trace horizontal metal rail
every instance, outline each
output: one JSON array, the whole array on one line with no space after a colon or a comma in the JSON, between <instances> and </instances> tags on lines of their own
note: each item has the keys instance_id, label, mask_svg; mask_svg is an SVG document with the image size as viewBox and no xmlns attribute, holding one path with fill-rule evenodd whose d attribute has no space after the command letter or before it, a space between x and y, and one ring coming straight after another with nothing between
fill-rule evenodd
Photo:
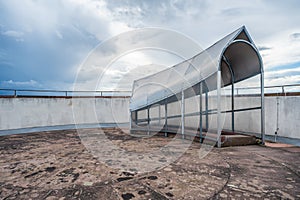
<instances>
[{"instance_id":1,"label":"horizontal metal rail","mask_svg":"<svg viewBox=\"0 0 300 200\"><path fill-rule=\"evenodd\" d=\"M131 96L131 91L112 91L114 90L108 91L79 91L65 90L67 91L59 90L42 90L22 89L1 89L0 87L0 96L11 96L15 97L30 96L37 96L35 97L42 96L48 96L71 97L75 97L86 96L84 97L93 96L97 96L101 97L108 96Z\"/></svg>"},{"instance_id":2,"label":"horizontal metal rail","mask_svg":"<svg viewBox=\"0 0 300 200\"><path fill-rule=\"evenodd\" d=\"M199 134L199 131L195 131L187 128L186 133L185 131L185 136L192 137L200 137L207 140L214 141L216 142L217 140L217 135L218 134L210 132L211 135L213 135L215 134L215 137L210 136L206 135L206 131L202 136ZM158 127L152 126L154 127L150 127L149 132L158 132L162 133L166 132L171 133L177 135L175 134L181 135L180 130L180 126L175 126L167 129L164 127ZM131 131L144 132L145 132L145 129L140 127L135 127L131 129Z\"/></svg>"},{"instance_id":3,"label":"horizontal metal rail","mask_svg":"<svg viewBox=\"0 0 300 200\"><path fill-rule=\"evenodd\" d=\"M251 107L239 109L231 110L221 111L221 113L231 113L232 111L237 112L242 112L246 111L262 109L261 108L260 106L257 107ZM208 112L203 111L202 114L203 115L207 114L210 115L217 114L217 109L211 109L213 110L208 110ZM185 114L185 117L189 117L198 116L200 115L200 112L192 112L194 113L189 113ZM182 115L173 115L171 116L167 116L167 119L178 118L182 117L180 116ZM143 119L139 119L135 122L139 123L142 122L146 122L149 120L146 118L141 118ZM153 117L152 119L150 116L149 121L158 121L162 118L157 117Z\"/></svg>"},{"instance_id":4,"label":"horizontal metal rail","mask_svg":"<svg viewBox=\"0 0 300 200\"><path fill-rule=\"evenodd\" d=\"M286 93L287 89L292 87L296 87L298 88L299 86L299 89L295 91L299 91L300 93L300 84L287 84L285 85L279 85L269 86L265 86L264 89L274 89L279 88L281 92L282 93ZM235 88L235 91L237 95L238 95L240 91L251 90L256 90L254 89L260 90L260 87L238 87L240 88ZM230 90L232 89L228 89L226 90Z\"/></svg>"},{"instance_id":5,"label":"horizontal metal rail","mask_svg":"<svg viewBox=\"0 0 300 200\"><path fill-rule=\"evenodd\" d=\"M112 91L114 90L109 91L109 90L105 91L105 90L101 91L95 90L97 91L83 91L61 90L54 90L32 89L1 89L0 87L0 96L11 96L15 97L26 96L57 96L66 97L87 96L101 96L99 97L106 96L131 96L132 91L126 91L128 90L120 91ZM281 92L282 93L286 93L287 89L293 87L299 87L299 93L300 91L300 84L285 84L287 85L282 85L266 86L263 88L267 89L280 88ZM260 87L240 87L235 89L236 94L239 94L241 90L242 91L252 90L256 89L260 89Z\"/></svg>"}]
</instances>

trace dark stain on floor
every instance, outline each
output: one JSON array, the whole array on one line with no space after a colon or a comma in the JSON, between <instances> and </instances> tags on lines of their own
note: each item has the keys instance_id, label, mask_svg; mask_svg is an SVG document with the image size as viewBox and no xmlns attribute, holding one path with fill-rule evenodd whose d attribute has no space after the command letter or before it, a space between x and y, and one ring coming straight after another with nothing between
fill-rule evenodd
<instances>
[{"instance_id":1,"label":"dark stain on floor","mask_svg":"<svg viewBox=\"0 0 300 200\"><path fill-rule=\"evenodd\" d=\"M63 200L74 199L106 199L122 199L126 200L135 199L255 199L300 199L300 148L294 147L277 148L258 146L229 147L220 149L214 149L204 158L200 159L198 150L202 147L199 143L192 143L189 149L177 161L151 172L139 172L138 167L134 166L128 170L121 170L113 168L114 160L103 163L93 156L82 143L75 129L62 131L40 132L27 134L4 136L0 136L0 199L44 199L48 200L57 199ZM116 128L112 129L104 129L105 135L112 141L131 151L147 152L152 148L163 146L173 139L157 136L147 138L135 137ZM84 129L83 133L96 134L100 129ZM168 157L162 157L153 162L167 163ZM140 156L131 161L143 160L145 156Z\"/></svg>"}]
</instances>

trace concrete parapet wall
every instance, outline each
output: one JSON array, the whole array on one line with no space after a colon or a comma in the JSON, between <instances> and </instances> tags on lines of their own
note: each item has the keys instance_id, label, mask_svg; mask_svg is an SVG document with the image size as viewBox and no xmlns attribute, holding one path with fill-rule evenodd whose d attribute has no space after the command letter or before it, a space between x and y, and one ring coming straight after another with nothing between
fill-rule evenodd
<instances>
[{"instance_id":1,"label":"concrete parapet wall","mask_svg":"<svg viewBox=\"0 0 300 200\"><path fill-rule=\"evenodd\" d=\"M127 123L129 120L129 97L105 98L45 98L27 97L25 98L0 98L0 130L15 129L26 128L31 127L52 126L72 124L81 124L104 123Z\"/></svg>"},{"instance_id":2,"label":"concrete parapet wall","mask_svg":"<svg viewBox=\"0 0 300 200\"><path fill-rule=\"evenodd\" d=\"M266 96L265 99L265 127L267 135L275 135L278 126L278 136L292 138L296 138L300 139L300 96ZM260 133L261 124L260 123L261 118L260 114L260 110L254 110L250 111L240 112L235 113L235 129L241 131L247 132ZM236 109L244 107L251 107L260 106L260 97L235 97L235 103ZM226 119L224 126L225 128L230 129L231 127L231 114L227 114Z\"/></svg>"},{"instance_id":3,"label":"concrete parapet wall","mask_svg":"<svg viewBox=\"0 0 300 200\"><path fill-rule=\"evenodd\" d=\"M59 125L78 124L107 123L129 123L129 97L101 98L45 98L27 97L25 98L0 98L0 130L18 129L32 127L55 126ZM266 118L266 134L273 136L277 128L277 120L279 130L278 135L283 137L296 138L300 139L300 96L269 96L265 98ZM260 111L258 111L236 113L235 120L235 126L237 130L248 132L250 130L259 133L260 129ZM246 105L248 100L250 105L256 105L256 98L259 103L259 97L254 98L238 97L235 100L237 109L240 104ZM224 126L230 128L230 115L228 115L226 120Z\"/></svg>"},{"instance_id":4,"label":"concrete parapet wall","mask_svg":"<svg viewBox=\"0 0 300 200\"><path fill-rule=\"evenodd\" d=\"M300 138L300 96L291 96L283 97L285 96L282 96L278 97L267 97L265 98L266 112L266 133L273 135L276 129L277 119L277 115L278 117L278 129L279 127L278 135L280 136L292 138ZM277 107L278 109L278 116L277 113Z\"/></svg>"}]
</instances>

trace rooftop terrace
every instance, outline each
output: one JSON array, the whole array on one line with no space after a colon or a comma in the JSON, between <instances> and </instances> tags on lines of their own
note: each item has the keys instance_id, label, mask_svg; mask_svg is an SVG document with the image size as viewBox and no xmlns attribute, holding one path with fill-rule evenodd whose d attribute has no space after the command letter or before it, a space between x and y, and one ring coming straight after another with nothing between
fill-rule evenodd
<instances>
[{"instance_id":1,"label":"rooftop terrace","mask_svg":"<svg viewBox=\"0 0 300 200\"><path fill-rule=\"evenodd\" d=\"M219 149L213 148L207 156L200 160L198 151L201 147L201 143L192 143L184 155L171 164L151 172L142 173L133 168L129 170L118 170L108 163L102 163L85 148L76 130L40 132L6 136L0 136L0 167L1 171L0 188L0 199L7 199L134 199L228 199L256 199L260 198L273 199L300 199L300 148L287 145L273 144L266 146L253 145L249 146L229 147ZM157 136L146 138L133 137L116 128L107 128L103 131L114 144L128 151L145 153L150 150L157 149L165 145L173 139ZM101 129L83 129L82 133L96 135ZM154 156L153 162L166 162L167 158L157 160ZM131 165L142 158L131 159Z\"/></svg>"}]
</instances>

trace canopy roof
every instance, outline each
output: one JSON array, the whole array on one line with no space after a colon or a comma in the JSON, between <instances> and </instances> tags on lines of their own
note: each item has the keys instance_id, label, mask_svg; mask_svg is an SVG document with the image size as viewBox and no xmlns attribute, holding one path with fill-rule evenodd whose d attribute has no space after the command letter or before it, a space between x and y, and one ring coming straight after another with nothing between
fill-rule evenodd
<instances>
[{"instance_id":1,"label":"canopy roof","mask_svg":"<svg viewBox=\"0 0 300 200\"><path fill-rule=\"evenodd\" d=\"M130 104L130 110L132 111L141 109L161 101L193 86L203 81L215 82L215 87L210 88L210 90L217 89L216 84L217 82L215 78L211 78L217 71L221 71L222 77L222 86L226 86L249 78L261 73L263 69L260 55L245 27L245 25L225 37L203 51L193 57L178 64L172 67L162 71L135 81L133 85L133 91Z\"/></svg>"}]
</instances>

